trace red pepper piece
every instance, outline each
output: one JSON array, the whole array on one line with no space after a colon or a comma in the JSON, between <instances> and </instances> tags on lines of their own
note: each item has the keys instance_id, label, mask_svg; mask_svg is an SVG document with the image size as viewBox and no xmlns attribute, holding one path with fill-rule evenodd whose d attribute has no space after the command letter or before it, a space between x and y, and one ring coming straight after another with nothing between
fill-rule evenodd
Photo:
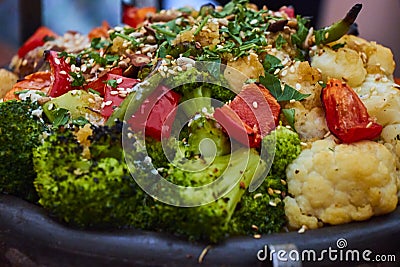
<instances>
[{"instance_id":1,"label":"red pepper piece","mask_svg":"<svg viewBox=\"0 0 400 267\"><path fill-rule=\"evenodd\" d=\"M325 113L327 125L332 134L344 143L351 143L363 140L371 140L377 138L380 134L382 130L382 126L374 121L369 115L365 106L353 89L339 80L335 79L330 79L321 94L323 106Z\"/></svg>"},{"instance_id":2,"label":"red pepper piece","mask_svg":"<svg viewBox=\"0 0 400 267\"><path fill-rule=\"evenodd\" d=\"M37 47L41 46L45 43L45 39L48 37L58 37L56 36L58 35L48 28L44 26L41 26L36 30L32 36L28 38L25 42L19 49L17 53L20 58L24 57L28 52L36 48Z\"/></svg>"},{"instance_id":3,"label":"red pepper piece","mask_svg":"<svg viewBox=\"0 0 400 267\"><path fill-rule=\"evenodd\" d=\"M48 95L51 97L56 97L60 96L73 89L74 89L71 84L72 79L70 76L71 68L69 64L65 62L64 58L58 57L58 52L54 51L45 51L45 58L50 64L51 71L52 77L52 83L49 90Z\"/></svg>"},{"instance_id":4,"label":"red pepper piece","mask_svg":"<svg viewBox=\"0 0 400 267\"><path fill-rule=\"evenodd\" d=\"M141 131L145 130L145 136L148 136L160 141L163 138L169 138L174 120L176 115L177 107L180 99L180 95L164 86L161 85L144 101L140 108L139 108L128 122L134 131Z\"/></svg>"},{"instance_id":5,"label":"red pepper piece","mask_svg":"<svg viewBox=\"0 0 400 267\"><path fill-rule=\"evenodd\" d=\"M90 82L86 85L84 87L85 90L91 89L96 91L100 93L101 97L105 95L105 82L108 78L109 73L110 74L114 74L117 75L122 76L123 70L120 68L117 67L110 70L110 71L97 78L97 79Z\"/></svg>"},{"instance_id":6,"label":"red pepper piece","mask_svg":"<svg viewBox=\"0 0 400 267\"><path fill-rule=\"evenodd\" d=\"M259 147L261 142L262 137L266 136L271 131L275 128L279 121L280 107L278 102L264 86L255 84L254 83L245 85L240 92L229 105L229 109L225 106L215 111L214 116L219 123L225 124L224 128L228 131L231 130L228 134L245 145L250 144L250 147ZM243 139L243 133L239 140L235 133L241 128L240 132L246 132L248 136L247 140Z\"/></svg>"},{"instance_id":7,"label":"red pepper piece","mask_svg":"<svg viewBox=\"0 0 400 267\"><path fill-rule=\"evenodd\" d=\"M123 23L135 28L144 21L149 13L152 14L156 13L156 8L154 7L146 7L140 8L132 6L127 5L123 5L122 16L122 21Z\"/></svg>"},{"instance_id":8,"label":"red pepper piece","mask_svg":"<svg viewBox=\"0 0 400 267\"><path fill-rule=\"evenodd\" d=\"M225 105L220 108L217 108L214 113L214 117L227 133L228 135L242 144L249 147L259 147L261 143L262 138L260 134L242 121L238 116L238 115L229 105Z\"/></svg>"},{"instance_id":9,"label":"red pepper piece","mask_svg":"<svg viewBox=\"0 0 400 267\"><path fill-rule=\"evenodd\" d=\"M111 73L108 73L103 80L106 81L115 80L117 84L117 88L113 88L111 85L102 83L103 85L104 98L102 106L101 114L106 120L110 117L116 107L118 107L125 98L128 93L129 92L125 91L131 88L140 81L138 80Z\"/></svg>"}]
</instances>

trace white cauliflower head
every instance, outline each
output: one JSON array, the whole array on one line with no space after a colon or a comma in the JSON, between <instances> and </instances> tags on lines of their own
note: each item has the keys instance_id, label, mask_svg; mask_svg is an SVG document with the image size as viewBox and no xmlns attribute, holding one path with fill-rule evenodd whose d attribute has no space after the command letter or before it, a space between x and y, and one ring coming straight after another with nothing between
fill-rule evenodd
<instances>
[{"instance_id":1,"label":"white cauliflower head","mask_svg":"<svg viewBox=\"0 0 400 267\"><path fill-rule=\"evenodd\" d=\"M291 227L299 228L304 225L311 229L317 228L324 224L341 224L353 221L366 220L372 216L389 213L395 209L398 201L397 192L397 180L394 155L383 145L372 141L363 141L351 144L336 144L331 138L314 142L311 148L303 150L299 156L287 169L287 177L289 196L285 198L285 212Z\"/></svg>"},{"instance_id":2,"label":"white cauliflower head","mask_svg":"<svg viewBox=\"0 0 400 267\"><path fill-rule=\"evenodd\" d=\"M311 55L311 65L321 70L324 81L328 78L334 78L343 80L352 87L360 86L368 74L379 74L385 76L391 77L395 68L395 64L393 55L390 49L378 44L375 42L370 42L362 38L350 35L345 35L337 41L329 44L320 48L315 47ZM331 49L336 45L343 46L335 50Z\"/></svg>"},{"instance_id":3,"label":"white cauliflower head","mask_svg":"<svg viewBox=\"0 0 400 267\"><path fill-rule=\"evenodd\" d=\"M375 75L369 74L366 79L361 86L354 89L360 97L360 98L366 107L368 111L369 115L376 118L378 123L384 126L391 124L400 123L400 92L396 85L391 80L386 77L379 74Z\"/></svg>"}]
</instances>

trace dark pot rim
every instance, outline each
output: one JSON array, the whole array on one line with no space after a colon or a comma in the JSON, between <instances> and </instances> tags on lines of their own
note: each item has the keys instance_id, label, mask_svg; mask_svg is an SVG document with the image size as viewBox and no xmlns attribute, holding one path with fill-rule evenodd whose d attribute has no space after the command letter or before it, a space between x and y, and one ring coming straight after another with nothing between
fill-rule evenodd
<instances>
[{"instance_id":1,"label":"dark pot rim","mask_svg":"<svg viewBox=\"0 0 400 267\"><path fill-rule=\"evenodd\" d=\"M257 257L257 253L263 257L265 248L269 253L271 249L291 246L295 246L299 252L310 250L315 251L317 256L329 248L344 251L357 249L360 253L366 250L372 251L372 255L382 254L389 255L395 255L396 259L400 260L400 206L392 213L364 221L335 226L329 226L314 230L308 230L303 233L294 232L265 235L258 239L250 237L232 237L217 245L211 245L203 243L192 243L167 234L129 229L114 231L87 231L70 228L50 218L44 209L13 196L0 194L0 266L3 261L11 266L16 265L14 261L24 261L23 266L155 266L189 266L198 265L201 253L205 253L202 261L201 266L254 266L271 264L270 260L260 261ZM319 261L303 261L303 266L318 266L327 265L337 266L339 258L335 261L326 257ZM337 244L339 238L345 239L347 246L342 249L338 249ZM348 264L353 266L354 262L344 260L340 261L340 265Z\"/></svg>"}]
</instances>

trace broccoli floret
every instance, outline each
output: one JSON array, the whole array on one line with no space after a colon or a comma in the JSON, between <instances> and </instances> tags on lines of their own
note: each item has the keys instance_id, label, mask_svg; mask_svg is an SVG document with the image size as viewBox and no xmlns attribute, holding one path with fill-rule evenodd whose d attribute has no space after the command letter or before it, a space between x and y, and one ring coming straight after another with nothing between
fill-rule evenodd
<instances>
[{"instance_id":1,"label":"broccoli floret","mask_svg":"<svg viewBox=\"0 0 400 267\"><path fill-rule=\"evenodd\" d=\"M173 90L182 95L180 102L183 103L182 107L187 116L192 117L195 113L206 112L211 113L213 104L219 104L212 101L216 100L225 103L234 98L236 94L228 89L228 83L222 75L217 79L209 73L200 71L195 68L190 69L180 73L179 75L173 76L166 81L167 86L175 89Z\"/></svg>"},{"instance_id":2,"label":"broccoli floret","mask_svg":"<svg viewBox=\"0 0 400 267\"><path fill-rule=\"evenodd\" d=\"M204 159L194 159L188 160L178 167L171 165L167 172L166 179L171 182L178 185L195 187L206 184L220 178L221 174L232 179L232 177L240 177L240 181L224 196L208 204L194 207L179 207L166 204L148 197L143 200L144 205L138 208L137 212L132 220L132 224L137 228L161 231L170 233L196 241L200 240L212 242L218 242L229 235L229 221L236 207L254 175L258 166L264 166L260 160L260 156L256 150L243 148L235 151L230 155L220 156L216 156L210 166L208 161ZM182 203L193 203L198 201L199 203L204 199L193 199L194 195L181 193L181 195L174 195L173 198L179 198ZM144 164L138 164L136 174L140 176L142 171L149 173L149 171ZM200 168L202 171L195 172L189 171ZM215 189L222 190L221 187L228 185L224 184ZM247 163L243 163L243 159L248 157ZM215 194L220 193L216 191Z\"/></svg>"},{"instance_id":3,"label":"broccoli floret","mask_svg":"<svg viewBox=\"0 0 400 267\"><path fill-rule=\"evenodd\" d=\"M280 125L275 130L268 135L263 138L262 145L268 147L272 144L276 145L275 146L275 153L273 162L270 173L275 176L279 176L283 179L286 179L286 168L293 160L297 158L301 151L301 142L299 137L297 133L292 130Z\"/></svg>"},{"instance_id":4,"label":"broccoli floret","mask_svg":"<svg viewBox=\"0 0 400 267\"><path fill-rule=\"evenodd\" d=\"M266 234L280 231L286 222L283 199L287 193L286 175L285 171L287 166L300 154L301 150L300 140L297 133L283 126L278 126L275 130L263 138L262 145L269 149L275 147L275 154L269 174L259 188L253 192L246 192L238 206L234 214L230 223L231 233L236 235Z\"/></svg>"},{"instance_id":5,"label":"broccoli floret","mask_svg":"<svg viewBox=\"0 0 400 267\"><path fill-rule=\"evenodd\" d=\"M218 242L229 235L229 223L238 203L248 187L255 173L260 160L258 152L254 150L240 149L229 155L216 157L213 163L206 169L195 174L174 169L170 171L167 179L171 179L174 183L194 186L203 185L216 179L221 177L221 175L225 170L224 177L236 177L241 176L240 181L234 186L232 190L222 197L209 204L190 208L180 208L177 223L173 228L178 229L178 233L188 237L192 240L206 240L212 242ZM247 158L248 152L248 159L246 168L243 168L243 160ZM186 163L184 167L189 168L193 166L193 163ZM192 196L183 196L187 198Z\"/></svg>"},{"instance_id":6,"label":"broccoli floret","mask_svg":"<svg viewBox=\"0 0 400 267\"><path fill-rule=\"evenodd\" d=\"M40 112L38 104L28 101L19 101L13 100L0 103L0 191L10 193L31 201L37 201L37 195L33 185L33 181L36 176L33 166L32 157L32 150L40 144L42 134L46 129L44 123L34 114L35 109Z\"/></svg>"},{"instance_id":7,"label":"broccoli floret","mask_svg":"<svg viewBox=\"0 0 400 267\"><path fill-rule=\"evenodd\" d=\"M223 177L228 178L208 195L218 195L225 187L232 186L232 182L236 177L241 180L224 196L216 200L212 199L210 204L196 206L192 203L203 203L204 195L195 195L179 191L178 195L169 193L163 188L164 196L174 199L181 207L169 205L147 196L143 199L140 206L132 218L132 224L137 228L162 231L185 237L191 240L204 240L212 242L218 242L229 234L229 222L232 215L243 194L246 190L255 173L265 166L262 162L258 152L254 149L240 148L227 155L221 155L209 158L201 154L188 158L184 157L191 145L200 143L200 137L214 139L213 135L218 128L214 129L214 123L208 118L203 117L197 123L207 124L208 130L202 131L195 126L187 145L180 144L181 153L177 153L173 162L161 173L166 180L174 184L186 187L200 187ZM147 155L145 143L135 142L133 151L129 155L133 164L133 172L136 177L147 177L141 181L149 183L143 187L152 189L153 182L154 168L150 161L146 159ZM221 147L226 146L230 149L230 143L221 142Z\"/></svg>"},{"instance_id":8,"label":"broccoli floret","mask_svg":"<svg viewBox=\"0 0 400 267\"><path fill-rule=\"evenodd\" d=\"M175 156L177 148L175 147L175 143L173 138L166 140L165 141L163 146L163 143L155 139L150 137L146 137L145 139L146 143L146 148L148 155L152 160L152 164L153 164L155 169L163 168L168 167L169 163L170 163L169 159L173 159Z\"/></svg>"},{"instance_id":9,"label":"broccoli floret","mask_svg":"<svg viewBox=\"0 0 400 267\"><path fill-rule=\"evenodd\" d=\"M114 227L122 227L130 224L131 214L135 212L137 204L141 203L136 199L142 199L144 194L137 185L130 175L128 168L124 161L121 138L121 123L109 128L101 126L93 128L93 132L89 139L91 140L89 158L83 156L83 147L77 140L78 132L70 128L61 128L49 136L44 142L34 153L34 164L37 175L34 184L40 198L38 202L53 215L72 226L101 228Z\"/></svg>"}]
</instances>

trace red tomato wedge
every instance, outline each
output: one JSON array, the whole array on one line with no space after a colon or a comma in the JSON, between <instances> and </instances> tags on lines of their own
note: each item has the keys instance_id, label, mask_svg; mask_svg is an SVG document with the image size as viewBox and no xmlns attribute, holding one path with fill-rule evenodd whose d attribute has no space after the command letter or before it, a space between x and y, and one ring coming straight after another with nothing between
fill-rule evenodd
<instances>
[{"instance_id":1,"label":"red tomato wedge","mask_svg":"<svg viewBox=\"0 0 400 267\"><path fill-rule=\"evenodd\" d=\"M363 140L372 140L378 137L382 130L382 126L374 121L369 115L365 106L353 89L346 84L336 79L330 79L322 92L321 96L326 118L327 125L332 134L336 136L342 143L351 143Z\"/></svg>"},{"instance_id":2,"label":"red tomato wedge","mask_svg":"<svg viewBox=\"0 0 400 267\"><path fill-rule=\"evenodd\" d=\"M110 117L113 112L115 108L119 106L125 98L128 93L127 90L131 89L133 86L139 82L138 80L121 76L113 73L108 73L104 79L101 80L106 81L115 81L116 86L115 88L108 84L102 82L103 86L104 99L102 105L101 114L106 120Z\"/></svg>"},{"instance_id":3,"label":"red tomato wedge","mask_svg":"<svg viewBox=\"0 0 400 267\"><path fill-rule=\"evenodd\" d=\"M41 46L45 43L45 39L48 37L58 37L56 36L58 35L48 28L44 26L42 26L37 29L33 35L29 38L25 42L19 49L17 53L20 58L24 57L28 52L36 48L37 47Z\"/></svg>"},{"instance_id":4,"label":"red tomato wedge","mask_svg":"<svg viewBox=\"0 0 400 267\"><path fill-rule=\"evenodd\" d=\"M176 115L177 107L180 99L180 95L164 86L161 85L146 99L128 122L134 131L145 131L145 136L149 136L159 141L163 138L169 138L174 120Z\"/></svg>"},{"instance_id":5,"label":"red tomato wedge","mask_svg":"<svg viewBox=\"0 0 400 267\"><path fill-rule=\"evenodd\" d=\"M264 86L255 84L254 83L245 85L240 92L228 106L224 106L215 110L214 116L217 121L222 125L229 135L236 139L243 144L252 147L259 147L261 143L262 138L275 128L279 121L280 107L278 102ZM247 138L243 139L243 132L247 132ZM240 133L240 137L236 133Z\"/></svg>"}]
</instances>

